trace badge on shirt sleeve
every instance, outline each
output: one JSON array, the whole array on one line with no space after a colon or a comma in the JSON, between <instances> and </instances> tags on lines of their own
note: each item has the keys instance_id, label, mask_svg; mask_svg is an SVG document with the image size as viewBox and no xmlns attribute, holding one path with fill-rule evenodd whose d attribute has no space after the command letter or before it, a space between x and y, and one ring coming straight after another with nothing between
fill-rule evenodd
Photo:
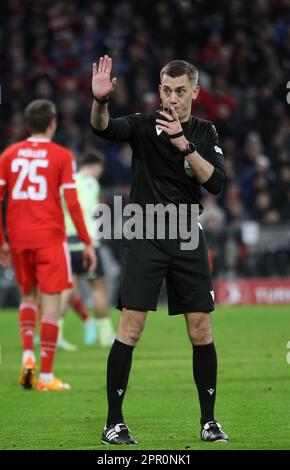
<instances>
[{"instance_id":1,"label":"badge on shirt sleeve","mask_svg":"<svg viewBox=\"0 0 290 470\"><path fill-rule=\"evenodd\" d=\"M215 145L214 148L216 152L221 154L222 155L223 155L223 151L222 150L219 146Z\"/></svg>"}]
</instances>

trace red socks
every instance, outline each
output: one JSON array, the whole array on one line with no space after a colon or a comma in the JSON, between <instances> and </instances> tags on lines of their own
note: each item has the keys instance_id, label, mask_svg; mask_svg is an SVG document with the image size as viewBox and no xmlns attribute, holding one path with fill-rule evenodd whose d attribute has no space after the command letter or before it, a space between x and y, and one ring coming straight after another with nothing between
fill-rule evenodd
<instances>
[{"instance_id":1,"label":"red socks","mask_svg":"<svg viewBox=\"0 0 290 470\"><path fill-rule=\"evenodd\" d=\"M55 316L50 316L43 314L41 321L40 341L41 351L41 362L40 373L51 373L54 359L58 334L58 320ZM22 302L19 308L19 323L21 334L23 351L34 351L34 336L36 325L37 307L32 303L26 302Z\"/></svg>"},{"instance_id":2,"label":"red socks","mask_svg":"<svg viewBox=\"0 0 290 470\"><path fill-rule=\"evenodd\" d=\"M74 295L73 295L70 302L72 307L81 318L84 321L88 320L89 316L89 315L85 306L85 304L83 300L80 296Z\"/></svg>"},{"instance_id":3,"label":"red socks","mask_svg":"<svg viewBox=\"0 0 290 470\"><path fill-rule=\"evenodd\" d=\"M50 316L43 314L41 322L40 340L41 352L41 362L40 373L51 373L53 365L58 335L58 320L55 316Z\"/></svg>"},{"instance_id":4,"label":"red socks","mask_svg":"<svg viewBox=\"0 0 290 470\"><path fill-rule=\"evenodd\" d=\"M36 325L36 314L37 310L35 304L27 302L21 302L19 309L19 323L22 340L22 345L23 351L29 350L34 351L34 337Z\"/></svg>"}]
</instances>

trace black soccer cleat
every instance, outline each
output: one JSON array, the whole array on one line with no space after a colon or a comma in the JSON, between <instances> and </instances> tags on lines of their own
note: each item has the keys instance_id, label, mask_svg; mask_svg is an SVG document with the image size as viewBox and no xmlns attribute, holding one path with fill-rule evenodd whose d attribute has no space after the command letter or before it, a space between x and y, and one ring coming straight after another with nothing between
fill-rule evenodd
<instances>
[{"instance_id":1,"label":"black soccer cleat","mask_svg":"<svg viewBox=\"0 0 290 470\"><path fill-rule=\"evenodd\" d=\"M202 426L201 431L201 440L211 442L227 442L229 439L228 435L224 433L222 427L218 422L214 421L210 421Z\"/></svg>"},{"instance_id":2,"label":"black soccer cleat","mask_svg":"<svg viewBox=\"0 0 290 470\"><path fill-rule=\"evenodd\" d=\"M106 425L102 434L101 441L103 444L122 445L135 445L139 443L131 437L129 433L130 431L128 427L123 423L114 424L107 426Z\"/></svg>"}]
</instances>

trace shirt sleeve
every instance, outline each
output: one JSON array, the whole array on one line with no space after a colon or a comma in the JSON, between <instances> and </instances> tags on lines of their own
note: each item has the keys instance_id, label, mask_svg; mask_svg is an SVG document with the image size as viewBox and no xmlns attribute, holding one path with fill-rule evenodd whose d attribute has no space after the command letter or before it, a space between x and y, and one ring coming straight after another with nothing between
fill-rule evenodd
<instances>
[{"instance_id":1,"label":"shirt sleeve","mask_svg":"<svg viewBox=\"0 0 290 470\"><path fill-rule=\"evenodd\" d=\"M218 135L216 129L212 123L208 123L209 125L208 130L207 143L205 151L202 156L204 158L210 163L214 166L214 171L210 178L204 183L202 185L206 190L215 195L221 192L222 190L225 178L225 172L224 159L223 152L219 144Z\"/></svg>"},{"instance_id":2,"label":"shirt sleeve","mask_svg":"<svg viewBox=\"0 0 290 470\"><path fill-rule=\"evenodd\" d=\"M77 231L78 236L83 243L87 244L91 244L91 239L88 233L83 214L78 198L76 189L68 186L64 186L65 190L64 193L64 197L66 202L67 208L69 212Z\"/></svg>"},{"instance_id":3,"label":"shirt sleeve","mask_svg":"<svg viewBox=\"0 0 290 470\"><path fill-rule=\"evenodd\" d=\"M61 169L61 186L63 189L67 189L76 188L75 176L76 170L76 164L73 156L71 152L67 151L64 156L63 159Z\"/></svg>"},{"instance_id":4,"label":"shirt sleeve","mask_svg":"<svg viewBox=\"0 0 290 470\"><path fill-rule=\"evenodd\" d=\"M103 130L97 130L92 125L93 132L98 136L105 139L110 141L123 142L130 142L138 135L138 131L142 122L142 116L141 112L136 114L117 118L111 118L110 116L107 128Z\"/></svg>"}]
</instances>

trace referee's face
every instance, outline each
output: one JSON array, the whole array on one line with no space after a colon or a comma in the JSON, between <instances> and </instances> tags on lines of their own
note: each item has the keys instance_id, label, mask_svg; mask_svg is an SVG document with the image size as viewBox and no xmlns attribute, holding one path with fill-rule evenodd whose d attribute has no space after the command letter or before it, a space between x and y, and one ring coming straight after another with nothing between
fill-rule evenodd
<instances>
[{"instance_id":1,"label":"referee's face","mask_svg":"<svg viewBox=\"0 0 290 470\"><path fill-rule=\"evenodd\" d=\"M197 98L199 91L199 85L193 85L192 83L186 74L178 77L171 77L165 74L164 74L162 78L162 82L159 86L160 98L164 109L165 108L170 109L170 107L174 107L178 115L181 122L188 120L191 113L192 100L194 100Z\"/></svg>"}]
</instances>

